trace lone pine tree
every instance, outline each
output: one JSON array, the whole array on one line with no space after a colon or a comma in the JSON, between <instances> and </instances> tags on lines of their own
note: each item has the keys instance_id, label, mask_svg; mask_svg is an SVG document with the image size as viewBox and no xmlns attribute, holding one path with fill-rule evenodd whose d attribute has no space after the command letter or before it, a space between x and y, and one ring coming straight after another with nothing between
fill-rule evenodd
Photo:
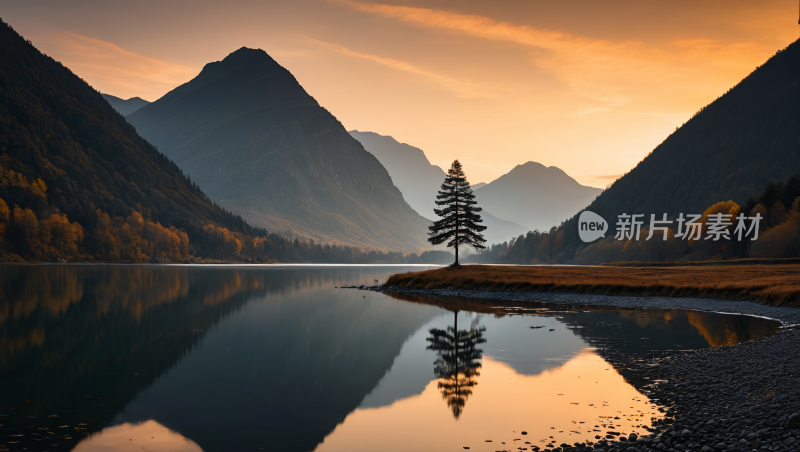
<instances>
[{"instance_id":1,"label":"lone pine tree","mask_svg":"<svg viewBox=\"0 0 800 452\"><path fill-rule=\"evenodd\" d=\"M478 213L483 209L476 207L475 197L466 178L463 168L459 161L455 160L451 166L438 194L436 204L445 207L433 210L441 219L434 222L429 228L429 242L435 245L447 242L447 247L455 247L455 258L454 267L459 267L458 252L459 245L469 245L479 249L484 249L485 240L481 233L488 228L480 224L483 221Z\"/></svg>"}]
</instances>

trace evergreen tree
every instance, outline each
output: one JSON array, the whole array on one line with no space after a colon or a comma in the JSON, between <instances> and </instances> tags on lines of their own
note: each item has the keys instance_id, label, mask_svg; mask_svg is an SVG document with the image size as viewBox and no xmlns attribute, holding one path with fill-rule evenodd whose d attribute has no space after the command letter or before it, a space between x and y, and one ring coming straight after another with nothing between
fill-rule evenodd
<instances>
[{"instance_id":1,"label":"evergreen tree","mask_svg":"<svg viewBox=\"0 0 800 452\"><path fill-rule=\"evenodd\" d=\"M484 249L485 240L481 233L488 228L480 224L482 220L478 213L483 209L476 207L477 202L468 182L460 162L456 159L451 166L438 194L436 204L444 207L433 211L442 218L429 227L429 242L435 245L447 242L447 247L455 247L455 258L454 267L459 267L458 252L459 245L470 245L478 249Z\"/></svg>"}]
</instances>

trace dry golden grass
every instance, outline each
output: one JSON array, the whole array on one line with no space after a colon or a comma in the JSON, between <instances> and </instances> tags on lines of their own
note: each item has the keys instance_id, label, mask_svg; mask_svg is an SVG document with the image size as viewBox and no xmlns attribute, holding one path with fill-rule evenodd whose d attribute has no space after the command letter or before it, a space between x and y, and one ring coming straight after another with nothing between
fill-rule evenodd
<instances>
[{"instance_id":1,"label":"dry golden grass","mask_svg":"<svg viewBox=\"0 0 800 452\"><path fill-rule=\"evenodd\" d=\"M613 295L638 295L718 298L744 300L762 300L767 304L800 306L800 265L768 265L688 267L569 267L549 266L535 267L470 265L457 269L446 268L392 275L385 284L398 287L433 289L446 288L497 291L524 292L565 292Z\"/></svg>"}]
</instances>

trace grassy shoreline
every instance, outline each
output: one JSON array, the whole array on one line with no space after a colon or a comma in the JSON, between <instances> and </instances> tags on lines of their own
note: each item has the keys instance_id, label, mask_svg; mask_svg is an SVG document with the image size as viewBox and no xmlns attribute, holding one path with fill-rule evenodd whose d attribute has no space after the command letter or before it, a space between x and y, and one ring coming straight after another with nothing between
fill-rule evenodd
<instances>
[{"instance_id":1,"label":"grassy shoreline","mask_svg":"<svg viewBox=\"0 0 800 452\"><path fill-rule=\"evenodd\" d=\"M612 267L608 266L588 267L530 267L469 265L459 269L445 268L392 275L384 285L400 288L477 290L505 292L555 292L610 295L657 296L714 298L737 300L762 300L765 304L776 305L800 306L800 265L767 265L652 267Z\"/></svg>"}]
</instances>

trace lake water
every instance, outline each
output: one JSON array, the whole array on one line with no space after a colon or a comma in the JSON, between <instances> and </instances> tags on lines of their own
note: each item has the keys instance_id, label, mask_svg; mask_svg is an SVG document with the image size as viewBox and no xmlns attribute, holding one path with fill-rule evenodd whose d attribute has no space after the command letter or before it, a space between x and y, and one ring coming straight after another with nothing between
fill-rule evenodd
<instances>
[{"instance_id":1,"label":"lake water","mask_svg":"<svg viewBox=\"0 0 800 452\"><path fill-rule=\"evenodd\" d=\"M486 304L394 296L336 286L382 283L390 274L421 269L417 267L359 266L30 266L4 265L0 267L0 450L57 451L316 451L464 451L527 450L552 444L594 441L610 432L641 433L663 414L639 391L646 383L619 363L621 355L646 357L649 353L736 344L740 341L775 334L778 323L766 319L674 310L624 310L530 305L528 310L498 309Z\"/></svg>"}]
</instances>

